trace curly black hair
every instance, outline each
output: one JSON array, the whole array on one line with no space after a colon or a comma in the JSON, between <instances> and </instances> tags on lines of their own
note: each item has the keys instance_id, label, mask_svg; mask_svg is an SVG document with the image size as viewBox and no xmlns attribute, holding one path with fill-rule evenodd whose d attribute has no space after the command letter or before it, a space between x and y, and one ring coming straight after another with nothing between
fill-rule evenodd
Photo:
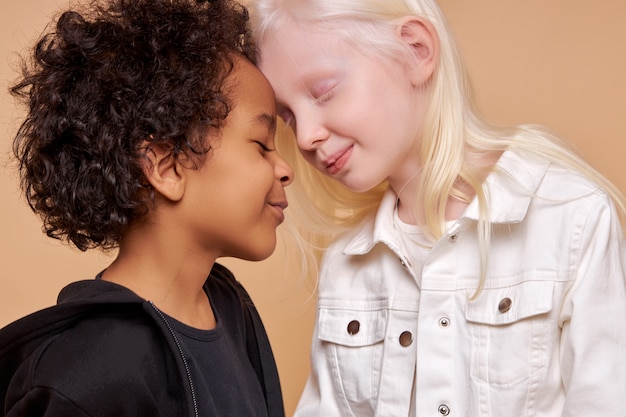
<instances>
[{"instance_id":1,"label":"curly black hair","mask_svg":"<svg viewBox=\"0 0 626 417\"><path fill-rule=\"evenodd\" d=\"M9 90L26 104L29 112L14 138L13 152L17 160L22 190L32 210L42 218L47 236L72 243L82 251L93 248L111 249L116 247L128 226L145 214L154 196L142 172L142 157L147 141L166 146L177 157L192 161L210 150L205 134L211 129L221 127L231 108L225 79L232 70L235 56L242 55L254 62L254 46L249 32L247 10L238 3L227 0L102 0L64 11L53 24L53 29L42 35L33 48L30 59L22 59L21 77Z\"/></svg>"}]
</instances>

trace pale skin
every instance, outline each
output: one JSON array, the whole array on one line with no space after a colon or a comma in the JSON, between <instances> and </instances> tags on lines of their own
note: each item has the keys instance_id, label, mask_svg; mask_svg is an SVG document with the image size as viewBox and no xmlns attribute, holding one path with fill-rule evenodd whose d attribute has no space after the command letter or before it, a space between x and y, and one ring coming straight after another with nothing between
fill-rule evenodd
<instances>
[{"instance_id":1,"label":"pale skin","mask_svg":"<svg viewBox=\"0 0 626 417\"><path fill-rule=\"evenodd\" d=\"M172 157L169 150L151 146L145 153L144 175L155 191L155 204L150 205L147 215L129 228L120 243L118 256L104 273L102 279L123 285L154 304L165 313L190 326L200 329L213 329L216 325L215 316L203 285L216 260L220 257L231 256L251 260L262 260L272 253L276 244L275 228L284 220L283 211L287 205L284 189L293 179L293 171L274 150L273 140L276 114L274 95L269 84L257 68L243 58L237 57L235 70L230 76L233 81L233 107L220 134L209 138L213 150L199 164L199 169L191 169L188 163Z\"/></svg>"},{"instance_id":2,"label":"pale skin","mask_svg":"<svg viewBox=\"0 0 626 417\"><path fill-rule=\"evenodd\" d=\"M399 198L399 216L405 223L416 224L420 222L415 216L419 202L406 193L413 191L412 182L418 178L420 170L420 158L415 144L419 142L430 92L430 85L439 61L439 43L435 28L429 21L415 16L408 16L398 21L395 34L398 41L408 46L404 69L398 69L398 64L387 59L362 54L324 30L291 22L286 23L278 33L272 33L262 40L260 46L262 57L260 67L274 88L279 105L279 114L289 120L295 131L298 145L305 159L323 173L340 182L349 189L359 192L368 190L386 179ZM484 180L500 156L502 152L470 152L465 155L467 165ZM446 220L457 219L466 208L474 193L469 185L460 183L468 201L450 197L446 207Z\"/></svg>"},{"instance_id":3,"label":"pale skin","mask_svg":"<svg viewBox=\"0 0 626 417\"><path fill-rule=\"evenodd\" d=\"M398 25L396 33L399 38L411 46L419 64L413 67L411 81L414 87L427 87L431 80L439 58L439 43L435 28L429 21L411 15L402 20ZM392 175L388 179L392 188L398 196L398 216L405 222L411 224L417 224L418 222L415 216L417 202L412 198L403 198L402 193L403 188L410 187L410 183L414 178L396 180ZM478 153L469 151L465 155L466 164L481 173L482 180L484 180L492 170L503 152L499 151ZM475 193L471 187L464 183L456 184L468 197L469 201L461 200L452 196L448 198L446 208L446 220L454 220L460 217L466 209ZM420 88L424 91L428 88ZM415 168L411 171L415 173Z\"/></svg>"}]
</instances>

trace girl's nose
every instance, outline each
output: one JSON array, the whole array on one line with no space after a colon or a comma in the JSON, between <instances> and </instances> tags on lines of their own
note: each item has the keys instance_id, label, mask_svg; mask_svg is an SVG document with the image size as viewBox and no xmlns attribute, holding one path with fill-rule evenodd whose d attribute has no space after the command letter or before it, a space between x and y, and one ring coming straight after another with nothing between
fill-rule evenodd
<instances>
[{"instance_id":1,"label":"girl's nose","mask_svg":"<svg viewBox=\"0 0 626 417\"><path fill-rule=\"evenodd\" d=\"M299 119L296 131L296 137L299 148L304 151L314 151L326 141L330 134L328 130L319 123L303 123Z\"/></svg>"}]
</instances>

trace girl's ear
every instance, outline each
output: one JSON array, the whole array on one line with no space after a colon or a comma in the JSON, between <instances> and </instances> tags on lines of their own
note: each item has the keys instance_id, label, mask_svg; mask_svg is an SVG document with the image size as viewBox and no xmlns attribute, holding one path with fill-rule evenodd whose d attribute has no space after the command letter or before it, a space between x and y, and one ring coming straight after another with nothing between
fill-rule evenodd
<instances>
[{"instance_id":1,"label":"girl's ear","mask_svg":"<svg viewBox=\"0 0 626 417\"><path fill-rule=\"evenodd\" d=\"M429 21L416 16L407 16L399 21L396 31L396 35L404 42L408 45L413 53L413 59L411 63L410 71L411 81L414 86L419 86L427 82L431 77L439 61L439 39L434 25Z\"/></svg>"},{"instance_id":2,"label":"girl's ear","mask_svg":"<svg viewBox=\"0 0 626 417\"><path fill-rule=\"evenodd\" d=\"M185 170L179 161L175 156L170 146L145 141L144 146L144 157L142 165L144 175L155 191L167 199L174 202L181 200L184 194L185 188Z\"/></svg>"}]
</instances>

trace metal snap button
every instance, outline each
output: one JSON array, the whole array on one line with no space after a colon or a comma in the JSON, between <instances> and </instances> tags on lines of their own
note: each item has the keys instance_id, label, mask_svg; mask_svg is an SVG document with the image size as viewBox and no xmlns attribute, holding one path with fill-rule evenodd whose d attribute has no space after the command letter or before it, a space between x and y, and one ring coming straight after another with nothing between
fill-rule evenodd
<instances>
[{"instance_id":1,"label":"metal snap button","mask_svg":"<svg viewBox=\"0 0 626 417\"><path fill-rule=\"evenodd\" d=\"M358 333L360 329L360 322L356 320L351 320L353 321L350 321L347 327L347 331L350 335L354 335Z\"/></svg>"},{"instance_id":2,"label":"metal snap button","mask_svg":"<svg viewBox=\"0 0 626 417\"><path fill-rule=\"evenodd\" d=\"M448 416L450 413L450 408L445 404L441 404L440 406L439 404L438 410L439 414L443 416Z\"/></svg>"},{"instance_id":3,"label":"metal snap button","mask_svg":"<svg viewBox=\"0 0 626 417\"><path fill-rule=\"evenodd\" d=\"M399 342L401 346L406 347L410 346L412 343L412 333L409 331L405 331L400 334L399 338Z\"/></svg>"},{"instance_id":4,"label":"metal snap button","mask_svg":"<svg viewBox=\"0 0 626 417\"><path fill-rule=\"evenodd\" d=\"M505 313L509 311L512 305L512 301L510 298L506 297L499 302L498 309L500 313Z\"/></svg>"},{"instance_id":5,"label":"metal snap button","mask_svg":"<svg viewBox=\"0 0 626 417\"><path fill-rule=\"evenodd\" d=\"M407 261L402 260L404 259L399 258L399 261L403 268L406 270L410 267L410 263Z\"/></svg>"},{"instance_id":6,"label":"metal snap button","mask_svg":"<svg viewBox=\"0 0 626 417\"><path fill-rule=\"evenodd\" d=\"M439 323L440 327L445 328L446 328L450 325L450 321L447 317L443 317L439 319Z\"/></svg>"}]
</instances>

